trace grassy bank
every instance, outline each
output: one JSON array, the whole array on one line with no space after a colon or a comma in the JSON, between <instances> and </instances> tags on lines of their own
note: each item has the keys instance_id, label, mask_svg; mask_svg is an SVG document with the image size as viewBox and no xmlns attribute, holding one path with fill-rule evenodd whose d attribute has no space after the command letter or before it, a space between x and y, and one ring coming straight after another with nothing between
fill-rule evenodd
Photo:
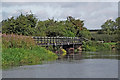
<instances>
[{"instance_id":1,"label":"grassy bank","mask_svg":"<svg viewBox=\"0 0 120 80\"><path fill-rule=\"evenodd\" d=\"M2 62L3 67L14 66L24 65L28 65L41 64L43 60L44 61L48 61L55 60L57 57L54 53L50 51L45 49L46 48L38 47L34 47L33 49L29 49L19 48L10 48L4 49L3 47Z\"/></svg>"},{"instance_id":2,"label":"grassy bank","mask_svg":"<svg viewBox=\"0 0 120 80\"><path fill-rule=\"evenodd\" d=\"M9 35L3 34L2 39L3 39L2 48L2 64L3 68L6 68L12 66L28 65L40 64L44 61L48 61L55 60L57 57L58 56L54 53L42 47L35 45L35 43L33 39L29 36L15 35L13 34Z\"/></svg>"},{"instance_id":3,"label":"grassy bank","mask_svg":"<svg viewBox=\"0 0 120 80\"><path fill-rule=\"evenodd\" d=\"M105 43L101 43L93 41L89 41L87 42L83 42L83 43L82 47L83 51L100 51L111 50L112 48L111 49L111 44Z\"/></svg>"}]
</instances>

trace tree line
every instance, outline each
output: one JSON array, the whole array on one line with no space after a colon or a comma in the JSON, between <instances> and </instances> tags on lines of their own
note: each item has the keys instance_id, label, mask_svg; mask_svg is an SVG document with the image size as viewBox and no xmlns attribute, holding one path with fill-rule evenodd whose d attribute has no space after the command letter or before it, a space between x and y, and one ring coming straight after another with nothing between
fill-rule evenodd
<instances>
[{"instance_id":1,"label":"tree line","mask_svg":"<svg viewBox=\"0 0 120 80\"><path fill-rule=\"evenodd\" d=\"M95 38L98 42L99 40L114 41L120 41L119 38L118 34L120 33L120 27L119 23L120 21L120 17L116 18L116 20L114 21L110 19L105 22L102 26L101 24L101 30L99 30L97 34L91 35L91 34L88 29L84 26L84 21L80 19L75 19L74 17L70 16L67 17L66 20L62 21L63 20L59 21L54 20L54 17L53 19L49 19L49 17L47 20L41 21L40 19L36 18L34 14L30 13L32 14L22 14L22 13L17 17L13 17L3 20L2 20L1 24L2 22L2 33L11 34L11 33L20 35L20 34L28 36L43 36L54 37L58 36L73 37L83 37L94 40Z\"/></svg>"},{"instance_id":2,"label":"tree line","mask_svg":"<svg viewBox=\"0 0 120 80\"><path fill-rule=\"evenodd\" d=\"M87 29L88 28L84 27L84 21L79 19L75 19L74 17L70 16L68 16L66 20L62 21L57 21L53 19L49 19L44 21L42 21L38 19L32 14L23 14L21 13L17 18L13 17L7 19L2 21L2 33L11 34L11 33L21 35L19 34L30 36L43 36L54 37L58 36L73 37L85 37L90 39L91 38L91 34L90 33Z\"/></svg>"},{"instance_id":3,"label":"tree line","mask_svg":"<svg viewBox=\"0 0 120 80\"><path fill-rule=\"evenodd\" d=\"M114 20L116 21L114 21L110 19L109 19L102 25L101 26L102 29L97 33L99 34L109 34L107 35L117 34L119 31L119 27L120 27L119 23L120 21L120 17L119 17Z\"/></svg>"},{"instance_id":4,"label":"tree line","mask_svg":"<svg viewBox=\"0 0 120 80\"><path fill-rule=\"evenodd\" d=\"M101 25L101 29L96 32L98 33L91 33L92 37L91 39L97 41L111 42L115 42L120 41L119 37L120 38L119 34L120 32L120 26L119 21L120 23L120 17L116 18L113 22L113 20L109 19L106 21Z\"/></svg>"}]
</instances>

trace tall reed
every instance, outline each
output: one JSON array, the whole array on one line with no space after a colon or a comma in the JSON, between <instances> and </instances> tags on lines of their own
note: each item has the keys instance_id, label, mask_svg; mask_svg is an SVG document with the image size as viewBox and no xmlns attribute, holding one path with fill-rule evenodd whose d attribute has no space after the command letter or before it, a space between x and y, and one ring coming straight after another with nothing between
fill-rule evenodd
<instances>
[{"instance_id":1,"label":"tall reed","mask_svg":"<svg viewBox=\"0 0 120 80\"><path fill-rule=\"evenodd\" d=\"M29 48L30 49L35 46L35 41L29 36L18 35L12 34L6 34L8 35L4 34L2 36L2 46L5 48Z\"/></svg>"}]
</instances>

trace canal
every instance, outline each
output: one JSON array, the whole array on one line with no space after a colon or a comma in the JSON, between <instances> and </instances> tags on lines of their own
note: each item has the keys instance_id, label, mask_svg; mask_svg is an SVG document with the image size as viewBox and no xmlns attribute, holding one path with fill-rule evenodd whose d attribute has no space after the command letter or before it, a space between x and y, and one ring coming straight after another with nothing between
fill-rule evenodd
<instances>
[{"instance_id":1,"label":"canal","mask_svg":"<svg viewBox=\"0 0 120 80\"><path fill-rule=\"evenodd\" d=\"M73 56L72 57L70 56L63 59L59 59L55 61L48 62L44 62L44 64L40 65L28 65L24 66L14 67L7 69L2 70L2 77L5 78L118 78L118 62L120 58L119 52L117 51L104 51L100 52L83 52L80 54L76 54Z\"/></svg>"}]
</instances>

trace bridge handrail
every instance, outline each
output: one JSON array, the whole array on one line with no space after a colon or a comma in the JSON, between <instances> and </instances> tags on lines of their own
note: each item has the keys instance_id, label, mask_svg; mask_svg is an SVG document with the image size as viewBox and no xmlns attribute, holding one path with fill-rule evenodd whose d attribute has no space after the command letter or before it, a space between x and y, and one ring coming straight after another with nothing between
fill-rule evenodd
<instances>
[{"instance_id":1,"label":"bridge handrail","mask_svg":"<svg viewBox=\"0 0 120 80\"><path fill-rule=\"evenodd\" d=\"M82 43L83 40L87 41L89 40L83 37L46 37L36 36L31 37L36 41L37 44L77 44Z\"/></svg>"}]
</instances>

